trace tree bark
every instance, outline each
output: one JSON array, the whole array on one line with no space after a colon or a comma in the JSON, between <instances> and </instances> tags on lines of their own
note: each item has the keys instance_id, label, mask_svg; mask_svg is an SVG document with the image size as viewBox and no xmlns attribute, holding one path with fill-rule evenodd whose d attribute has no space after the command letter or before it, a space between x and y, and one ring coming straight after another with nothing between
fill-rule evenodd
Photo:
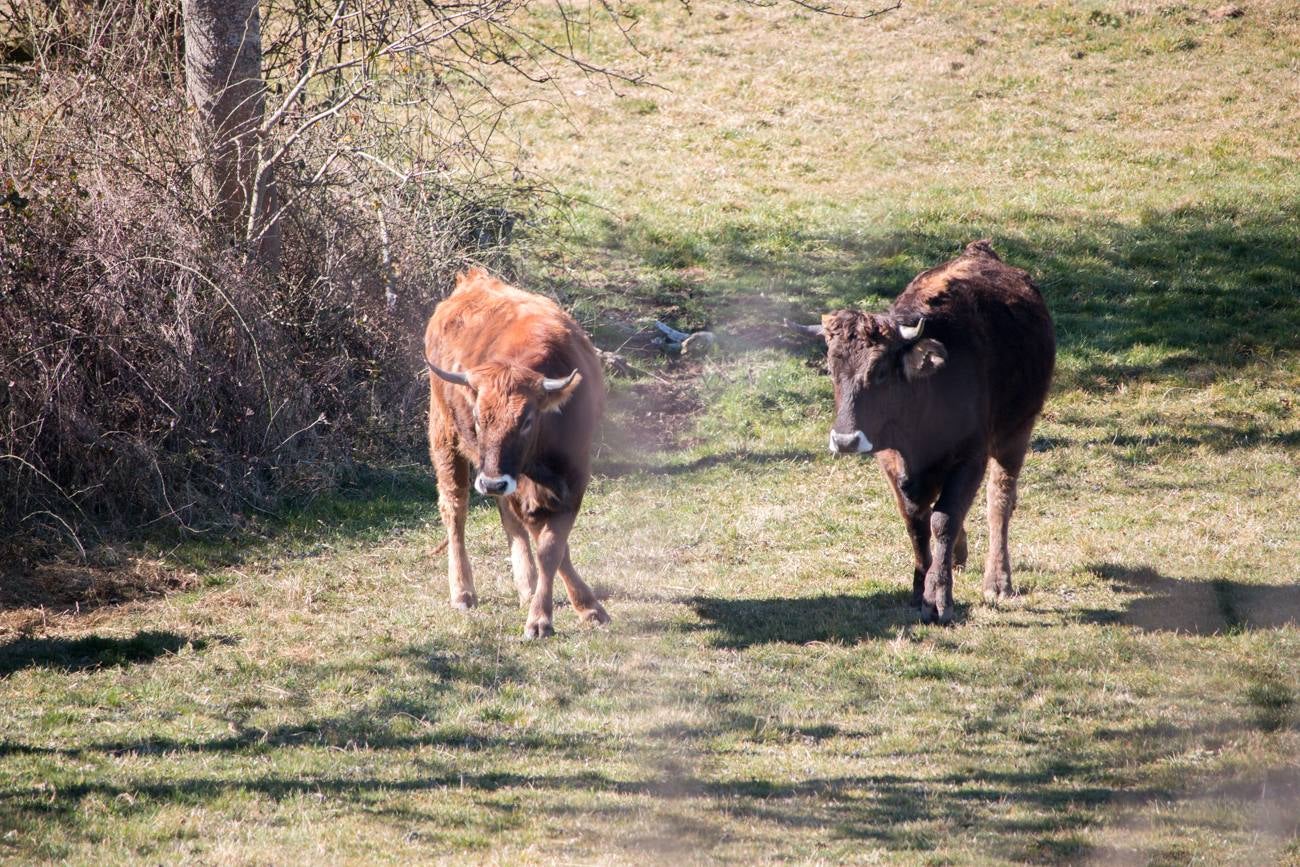
<instances>
[{"instance_id":1,"label":"tree bark","mask_svg":"<svg viewBox=\"0 0 1300 867\"><path fill-rule=\"evenodd\" d=\"M266 89L261 70L262 52L258 0L183 0L186 88L194 109L193 128L199 159L196 168L197 187L234 243L251 243L248 253L270 268L278 267L280 247L279 226L268 224L276 208L271 172L260 167L260 126L264 117Z\"/></svg>"}]
</instances>

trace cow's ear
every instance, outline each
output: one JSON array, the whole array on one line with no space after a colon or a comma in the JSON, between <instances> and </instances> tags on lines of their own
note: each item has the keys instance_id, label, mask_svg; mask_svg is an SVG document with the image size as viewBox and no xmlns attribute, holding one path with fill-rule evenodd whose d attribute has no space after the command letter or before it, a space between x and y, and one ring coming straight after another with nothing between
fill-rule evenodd
<instances>
[{"instance_id":1,"label":"cow's ear","mask_svg":"<svg viewBox=\"0 0 1300 867\"><path fill-rule=\"evenodd\" d=\"M946 348L939 341L925 337L912 345L905 353L903 359L904 372L907 379L911 381L924 378L936 372L947 362L948 354Z\"/></svg>"},{"instance_id":2,"label":"cow's ear","mask_svg":"<svg viewBox=\"0 0 1300 867\"><path fill-rule=\"evenodd\" d=\"M568 378L556 380L545 379L540 404L541 411L558 411L572 397L583 378L580 372L574 370Z\"/></svg>"}]
</instances>

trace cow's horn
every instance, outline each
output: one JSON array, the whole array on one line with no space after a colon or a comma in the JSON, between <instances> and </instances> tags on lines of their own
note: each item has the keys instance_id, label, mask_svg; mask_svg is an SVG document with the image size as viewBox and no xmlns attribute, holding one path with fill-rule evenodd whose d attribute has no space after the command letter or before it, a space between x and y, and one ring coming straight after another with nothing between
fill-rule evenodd
<instances>
[{"instance_id":1,"label":"cow's horn","mask_svg":"<svg viewBox=\"0 0 1300 867\"><path fill-rule=\"evenodd\" d=\"M911 341L918 339L923 332L925 323L925 318L919 318L915 326L899 325L899 331L904 340Z\"/></svg>"},{"instance_id":2,"label":"cow's horn","mask_svg":"<svg viewBox=\"0 0 1300 867\"><path fill-rule=\"evenodd\" d=\"M820 338L824 336L824 326L820 324L812 325L804 325L787 320L783 320L783 325L788 328L799 332L809 336Z\"/></svg>"},{"instance_id":3,"label":"cow's horn","mask_svg":"<svg viewBox=\"0 0 1300 867\"><path fill-rule=\"evenodd\" d=\"M574 369L567 377L561 378L544 378L542 385L545 392L556 392L562 390L568 386L578 374L578 370Z\"/></svg>"},{"instance_id":4,"label":"cow's horn","mask_svg":"<svg viewBox=\"0 0 1300 867\"><path fill-rule=\"evenodd\" d=\"M448 382L459 385L469 385L469 381L468 374L464 372L449 372L438 367L426 359L426 364L432 372L442 379Z\"/></svg>"}]
</instances>

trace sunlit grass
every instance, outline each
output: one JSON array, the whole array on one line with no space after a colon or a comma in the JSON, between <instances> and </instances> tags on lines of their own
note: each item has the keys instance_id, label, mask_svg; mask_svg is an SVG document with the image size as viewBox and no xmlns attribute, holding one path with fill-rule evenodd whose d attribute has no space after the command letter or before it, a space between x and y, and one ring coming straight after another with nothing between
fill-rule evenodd
<instances>
[{"instance_id":1,"label":"sunlit grass","mask_svg":"<svg viewBox=\"0 0 1300 867\"><path fill-rule=\"evenodd\" d=\"M641 5L637 35L665 89L617 94L580 80L565 117L538 107L512 130L533 166L589 202L550 234L533 234L523 272L532 286L560 294L608 347L653 318L717 330L722 351L696 366L637 359L655 375L616 384L595 478L573 540L578 569L609 599L610 627L586 631L558 606L556 640L524 644L501 529L487 503L471 509L469 537L482 607L465 616L446 607L440 530L428 480L389 474L229 538L150 553L197 578L189 590L78 614L22 612L24 633L0 644L0 856L22 861L451 862L1271 863L1297 859L1300 504L1300 304L1294 84L1300 21L1287 3L1248 4L1245 17L1212 22L1199 4L915 4L863 25L801 12L717 3ZM907 604L911 565L903 530L875 467L822 455L831 397L814 348L782 335L777 323L843 305L881 309L913 275L982 235L1039 282L1058 322L1058 379L1026 464L1011 542L1020 596L997 610L976 604L985 529L982 505L970 515L971 568L957 578L958 625L924 628Z\"/></svg>"}]
</instances>

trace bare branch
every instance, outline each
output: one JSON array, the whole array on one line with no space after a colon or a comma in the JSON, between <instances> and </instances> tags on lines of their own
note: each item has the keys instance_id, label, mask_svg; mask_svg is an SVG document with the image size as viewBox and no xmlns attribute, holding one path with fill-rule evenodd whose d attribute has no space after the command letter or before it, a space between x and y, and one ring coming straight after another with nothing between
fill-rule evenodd
<instances>
[{"instance_id":1,"label":"bare branch","mask_svg":"<svg viewBox=\"0 0 1300 867\"><path fill-rule=\"evenodd\" d=\"M775 7L781 2L788 2L818 14L857 20L868 20L898 9L902 6L901 0L897 0L893 5L882 7L863 13L858 13L846 8L835 8L822 4L811 3L806 0L773 0L769 3L764 0L741 0L749 5L766 8Z\"/></svg>"}]
</instances>

